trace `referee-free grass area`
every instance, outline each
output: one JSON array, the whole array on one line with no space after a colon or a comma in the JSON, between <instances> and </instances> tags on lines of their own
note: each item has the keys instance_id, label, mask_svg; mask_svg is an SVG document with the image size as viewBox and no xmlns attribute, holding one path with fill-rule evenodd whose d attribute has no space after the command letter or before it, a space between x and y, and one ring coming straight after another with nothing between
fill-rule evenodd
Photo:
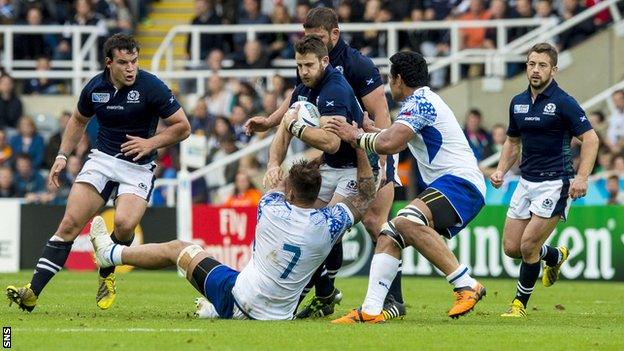
<instances>
[{"instance_id":1,"label":"referee-free grass area","mask_svg":"<svg viewBox=\"0 0 624 351\"><path fill-rule=\"evenodd\" d=\"M624 283L608 283L561 281L547 289L538 282L525 319L504 319L498 316L506 309L515 291L516 282L511 280L482 280L488 291L487 297L478 304L475 311L457 320L450 320L445 314L452 301L451 289L443 278L408 277L402 282L408 309L408 317L381 325L331 325L327 319L274 322L215 320L198 320L193 316L196 291L173 271L155 272L135 271L118 277L116 304L108 311L100 311L95 304L97 273L60 272L44 292L34 313L28 314L5 302L0 308L0 325L12 327L12 348L18 350L232 350L505 350L624 350ZM344 300L334 316L339 316L362 302L367 286L367 277L338 279L338 287L344 291ZM24 272L17 274L0 274L0 285L4 291L6 285L26 282L32 272Z\"/></svg>"}]
</instances>

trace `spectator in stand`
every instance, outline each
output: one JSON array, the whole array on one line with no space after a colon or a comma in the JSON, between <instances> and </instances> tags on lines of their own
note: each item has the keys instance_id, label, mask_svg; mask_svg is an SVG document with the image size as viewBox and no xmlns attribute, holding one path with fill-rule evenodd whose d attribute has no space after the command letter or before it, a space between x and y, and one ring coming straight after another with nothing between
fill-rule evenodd
<instances>
[{"instance_id":1,"label":"spectator in stand","mask_svg":"<svg viewBox=\"0 0 624 351\"><path fill-rule=\"evenodd\" d=\"M288 85L285 78L279 74L275 74L277 75L272 76L271 81L272 89L275 93L277 99L278 107L284 99L286 95L286 90L288 89Z\"/></svg>"},{"instance_id":2,"label":"spectator in stand","mask_svg":"<svg viewBox=\"0 0 624 351\"><path fill-rule=\"evenodd\" d=\"M223 116L230 117L232 107L234 103L234 96L231 91L225 88L225 83L222 77L220 77L216 72L208 78L206 101L209 113L215 116Z\"/></svg>"},{"instance_id":3,"label":"spectator in stand","mask_svg":"<svg viewBox=\"0 0 624 351\"><path fill-rule=\"evenodd\" d=\"M76 0L74 5L75 13L74 17L64 23L67 25L90 26L94 26L98 27L98 41L102 41L108 34L106 23L103 17L98 13L92 11L92 6L90 0ZM53 59L58 60L67 60L71 59L71 34L65 34L59 44L57 45ZM87 37L83 35L82 42L86 41ZM102 47L103 43L100 43L99 47Z\"/></svg>"},{"instance_id":4,"label":"spectator in stand","mask_svg":"<svg viewBox=\"0 0 624 351\"><path fill-rule=\"evenodd\" d=\"M18 134L11 137L9 143L14 153L24 153L29 155L30 161L34 170L37 171L42 167L45 154L45 146L44 139L37 133L36 126L32 118L28 116L22 116L18 122Z\"/></svg>"},{"instance_id":5,"label":"spectator in stand","mask_svg":"<svg viewBox=\"0 0 624 351\"><path fill-rule=\"evenodd\" d=\"M217 152L221 146L219 141L232 135L232 139L234 134L234 129L230 122L228 118L221 116L217 116L214 123L214 127L211 131L211 133L207 135L208 158L211 159L212 157L211 155Z\"/></svg>"},{"instance_id":6,"label":"spectator in stand","mask_svg":"<svg viewBox=\"0 0 624 351\"><path fill-rule=\"evenodd\" d=\"M601 28L605 26L612 21L612 20L609 9L605 9L594 16L593 21L594 26L597 28ZM597 5L599 3L605 0L584 0L584 6L587 8Z\"/></svg>"},{"instance_id":7,"label":"spectator in stand","mask_svg":"<svg viewBox=\"0 0 624 351\"><path fill-rule=\"evenodd\" d=\"M38 78L33 78L27 81L24 86L24 94L50 95L61 94L64 92L63 82L57 79L49 78L42 76ZM46 56L41 56L37 58L36 67L36 71L44 73L51 72L51 65L50 58Z\"/></svg>"},{"instance_id":8,"label":"spectator in stand","mask_svg":"<svg viewBox=\"0 0 624 351\"><path fill-rule=\"evenodd\" d=\"M616 154L613 159L612 166L613 164L612 170L615 174L619 175L623 175L624 173L624 155L622 154Z\"/></svg>"},{"instance_id":9,"label":"spectator in stand","mask_svg":"<svg viewBox=\"0 0 624 351\"><path fill-rule=\"evenodd\" d=\"M478 161L480 161L492 154L492 138L482 126L482 115L479 109L473 108L467 114L464 126L464 133Z\"/></svg>"},{"instance_id":10,"label":"spectator in stand","mask_svg":"<svg viewBox=\"0 0 624 351\"><path fill-rule=\"evenodd\" d=\"M13 153L12 149L8 143L7 144L6 134L4 130L0 129L0 167L2 167L6 166L10 163Z\"/></svg>"},{"instance_id":11,"label":"spectator in stand","mask_svg":"<svg viewBox=\"0 0 624 351\"><path fill-rule=\"evenodd\" d=\"M195 134L202 135L209 135L211 130L214 128L214 116L208 113L208 108L205 99L198 99L195 105L193 112L190 116L189 120L191 127L191 132Z\"/></svg>"},{"instance_id":12,"label":"spectator in stand","mask_svg":"<svg viewBox=\"0 0 624 351\"><path fill-rule=\"evenodd\" d=\"M461 49L474 49L483 48L485 45L485 39L486 29L482 27L478 27L474 28L464 28L460 30L461 39L460 46ZM489 20L491 16L490 12L485 8L483 0L470 0L470 4L469 11L459 17L459 20L465 21L476 20ZM467 73L467 77L474 77L482 75L483 71L483 65L479 64L474 64L469 66Z\"/></svg>"},{"instance_id":13,"label":"spectator in stand","mask_svg":"<svg viewBox=\"0 0 624 351\"><path fill-rule=\"evenodd\" d=\"M224 52L220 49L219 48L215 48L210 51L206 58L205 65L206 69L213 71L218 71L222 69L223 67L223 63L225 56Z\"/></svg>"},{"instance_id":14,"label":"spectator in stand","mask_svg":"<svg viewBox=\"0 0 624 351\"><path fill-rule=\"evenodd\" d=\"M206 183L207 181L209 191L213 191L218 189L223 186L234 182L235 177L238 171L239 166L239 162L235 162L227 165L227 166L217 169L206 176ZM210 162L220 159L237 151L238 151L233 133L228 133L228 134L221 136L218 141L220 146L220 149L209 156Z\"/></svg>"},{"instance_id":15,"label":"spectator in stand","mask_svg":"<svg viewBox=\"0 0 624 351\"><path fill-rule=\"evenodd\" d=\"M16 34L14 37L14 58L20 60L33 60L42 55L46 55L50 54L50 49L45 40L44 34L36 33L30 34ZM27 10L26 25L34 26L43 25L44 23L41 9L37 7L32 7Z\"/></svg>"},{"instance_id":16,"label":"spectator in stand","mask_svg":"<svg viewBox=\"0 0 624 351\"><path fill-rule=\"evenodd\" d=\"M506 133L507 127L501 124L496 124L492 126L491 131L492 146L490 149L493 155L494 154L502 151L503 145L507 137Z\"/></svg>"},{"instance_id":17,"label":"spectator in stand","mask_svg":"<svg viewBox=\"0 0 624 351\"><path fill-rule=\"evenodd\" d=\"M11 128L15 128L18 120L21 117L23 109L21 100L16 96L15 92L13 79L7 74L0 75L0 129Z\"/></svg>"},{"instance_id":18,"label":"spectator in stand","mask_svg":"<svg viewBox=\"0 0 624 351\"><path fill-rule=\"evenodd\" d=\"M590 18L560 34L560 42L558 46L559 51L567 50L583 41L595 32L595 27L591 18ZM581 6L577 0L563 0L563 5L562 18L564 21L570 19L585 10L585 7Z\"/></svg>"},{"instance_id":19,"label":"spectator in stand","mask_svg":"<svg viewBox=\"0 0 624 351\"><path fill-rule=\"evenodd\" d=\"M71 111L63 111L61 115L58 120L59 122L59 130L57 133L50 137L46 146L45 155L45 168L51 168L54 163L56 157L61 144L62 136L69 121L71 117Z\"/></svg>"},{"instance_id":20,"label":"spectator in stand","mask_svg":"<svg viewBox=\"0 0 624 351\"><path fill-rule=\"evenodd\" d=\"M134 25L131 11L125 0L100 0L95 2L94 11L99 14L104 18L108 31L112 34L120 33L122 32L126 34L132 34Z\"/></svg>"},{"instance_id":21,"label":"spectator in stand","mask_svg":"<svg viewBox=\"0 0 624 351\"><path fill-rule=\"evenodd\" d=\"M607 130L608 126L606 122L605 123L606 119L602 111L592 111L588 117L592 126L596 132L599 137L601 145L605 145L605 138L607 134Z\"/></svg>"},{"instance_id":22,"label":"spectator in stand","mask_svg":"<svg viewBox=\"0 0 624 351\"><path fill-rule=\"evenodd\" d=\"M43 18L49 19L51 23L52 22L59 22L59 15L57 10L58 6L57 1L51 0L12 0L14 12L17 19L22 20L26 19L28 16L28 11L32 8L38 8Z\"/></svg>"},{"instance_id":23,"label":"spectator in stand","mask_svg":"<svg viewBox=\"0 0 624 351\"><path fill-rule=\"evenodd\" d=\"M608 195L607 204L612 205L620 205L624 204L624 193L621 189L620 180L619 176L614 174L608 177L606 184L606 188Z\"/></svg>"},{"instance_id":24,"label":"spectator in stand","mask_svg":"<svg viewBox=\"0 0 624 351\"><path fill-rule=\"evenodd\" d=\"M10 167L4 166L0 166L0 198L8 198L17 197L17 194L13 180L13 172Z\"/></svg>"},{"instance_id":25,"label":"spectator in stand","mask_svg":"<svg viewBox=\"0 0 624 351\"><path fill-rule=\"evenodd\" d=\"M245 43L244 48L244 57L242 60L238 60L234 67L238 69L257 69L268 68L270 64L269 57L263 51L262 43L257 40L253 40Z\"/></svg>"},{"instance_id":26,"label":"spectator in stand","mask_svg":"<svg viewBox=\"0 0 624 351\"><path fill-rule=\"evenodd\" d=\"M492 20L506 19L513 18L514 11L507 6L507 2L504 0L491 0L489 10ZM490 49L494 49L498 47L497 36L497 28L491 27L486 29L486 31L484 43L484 47ZM511 41L509 30L507 30L507 43Z\"/></svg>"},{"instance_id":27,"label":"spectator in stand","mask_svg":"<svg viewBox=\"0 0 624 351\"><path fill-rule=\"evenodd\" d=\"M291 42L291 37L290 33L277 32L271 36L271 42L269 46L269 59L279 58L290 59L294 56L294 51L293 42ZM274 24L291 24L291 19L286 8L282 3L274 6L272 15L271 16L271 22Z\"/></svg>"},{"instance_id":28,"label":"spectator in stand","mask_svg":"<svg viewBox=\"0 0 624 351\"><path fill-rule=\"evenodd\" d=\"M16 17L15 10L11 0L0 0L0 25L7 25L14 24ZM0 38L0 45L2 42Z\"/></svg>"},{"instance_id":29,"label":"spectator in stand","mask_svg":"<svg viewBox=\"0 0 624 351\"><path fill-rule=\"evenodd\" d=\"M28 193L35 193L45 191L45 180L38 171L34 169L30 156L24 153L21 153L16 155L15 163L16 173L14 177L14 184L16 191L16 195L19 197L23 197Z\"/></svg>"},{"instance_id":30,"label":"spectator in stand","mask_svg":"<svg viewBox=\"0 0 624 351\"><path fill-rule=\"evenodd\" d=\"M67 193L63 193L63 188L57 188L53 183L47 183L45 191L27 193L24 197L25 203L31 203L53 205L65 205L67 201Z\"/></svg>"},{"instance_id":31,"label":"spectator in stand","mask_svg":"<svg viewBox=\"0 0 624 351\"><path fill-rule=\"evenodd\" d=\"M363 41L358 45L360 50L364 55L372 57L379 56L380 40L380 32L374 29L375 25L371 25L369 30L363 32L361 40ZM381 0L370 0L366 2L363 21L369 23L375 23L381 15Z\"/></svg>"},{"instance_id":32,"label":"spectator in stand","mask_svg":"<svg viewBox=\"0 0 624 351\"><path fill-rule=\"evenodd\" d=\"M271 22L269 17L261 12L259 2L258 0L243 0L243 7L239 17L238 23L247 25L262 24L270 24ZM234 34L235 51L238 51L245 46L247 39L245 33ZM261 45L268 45L270 38L270 34L258 34L257 38Z\"/></svg>"},{"instance_id":33,"label":"spectator in stand","mask_svg":"<svg viewBox=\"0 0 624 351\"><path fill-rule=\"evenodd\" d=\"M195 25L218 25L222 24L222 20L216 12L212 1L206 0L195 0L195 16L190 24ZM223 34L201 33L199 41L200 59L205 59L209 52L214 49L221 49L229 52L229 48L223 44L227 44L224 40ZM192 57L191 34L189 34L187 38L186 49L188 57Z\"/></svg>"},{"instance_id":34,"label":"spectator in stand","mask_svg":"<svg viewBox=\"0 0 624 351\"><path fill-rule=\"evenodd\" d=\"M262 111L260 115L268 116L276 110L278 106L278 102L277 95L274 91L266 91L262 98Z\"/></svg>"},{"instance_id":35,"label":"spectator in stand","mask_svg":"<svg viewBox=\"0 0 624 351\"><path fill-rule=\"evenodd\" d=\"M612 167L613 154L611 152L607 147L600 148L598 153L597 160L593 173L599 174L611 171Z\"/></svg>"},{"instance_id":36,"label":"spectator in stand","mask_svg":"<svg viewBox=\"0 0 624 351\"><path fill-rule=\"evenodd\" d=\"M558 16L554 12L552 4L550 0L538 0L536 4L535 5L535 13L536 11L535 18L550 19L555 19L559 20Z\"/></svg>"},{"instance_id":37,"label":"spectator in stand","mask_svg":"<svg viewBox=\"0 0 624 351\"><path fill-rule=\"evenodd\" d=\"M534 13L532 5L531 0L517 0L515 7L515 14L514 18L525 19L529 19L534 17ZM510 29L509 34L509 41L512 41L528 33L533 28L527 27L515 27Z\"/></svg>"},{"instance_id":38,"label":"spectator in stand","mask_svg":"<svg viewBox=\"0 0 624 351\"><path fill-rule=\"evenodd\" d=\"M605 142L615 154L616 153L620 152L624 146L624 90L617 90L612 93L612 102L615 107L615 111L609 118Z\"/></svg>"},{"instance_id":39,"label":"spectator in stand","mask_svg":"<svg viewBox=\"0 0 624 351\"><path fill-rule=\"evenodd\" d=\"M247 136L245 133L244 125L247 120L248 113L247 113L246 109L239 105L235 105L232 110L232 113L230 117L230 121L234 129L235 140L240 143L246 144L250 141L250 136Z\"/></svg>"},{"instance_id":40,"label":"spectator in stand","mask_svg":"<svg viewBox=\"0 0 624 351\"><path fill-rule=\"evenodd\" d=\"M239 171L236 175L234 183L234 190L232 195L225 201L224 206L227 207L246 207L257 206L263 193L257 189L252 182L250 176L245 172Z\"/></svg>"}]
</instances>

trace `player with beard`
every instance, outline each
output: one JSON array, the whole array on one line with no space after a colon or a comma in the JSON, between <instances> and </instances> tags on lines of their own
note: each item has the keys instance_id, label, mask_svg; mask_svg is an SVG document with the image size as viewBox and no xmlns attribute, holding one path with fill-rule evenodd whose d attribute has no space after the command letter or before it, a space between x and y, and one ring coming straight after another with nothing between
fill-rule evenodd
<instances>
[{"instance_id":1,"label":"player with beard","mask_svg":"<svg viewBox=\"0 0 624 351\"><path fill-rule=\"evenodd\" d=\"M303 24L305 35L318 35L327 48L330 64L342 74L352 88L360 105L373 118L375 127L386 128L392 124L380 72L371 60L347 44L341 34L338 24L338 17L333 9L320 7L309 11ZM397 171L398 155L372 155L373 170L378 174L380 185L375 200L362 221L373 242L376 242L383 223L387 221L394 197L394 187L401 186ZM309 285L304 291L304 296L314 285L316 294L298 314L298 318L319 317L333 313L334 305L341 294L334 286L335 276L342 265L343 255L342 243L338 242L323 265L315 274ZM401 291L401 267L391 286L384 308L388 319L404 316L406 312ZM290 98L286 98L282 105L268 117L262 116L252 117L246 124L247 131L264 131L278 125L289 106ZM332 289L333 295L324 295L318 293ZM279 169L269 167L267 172L275 172ZM297 83L301 83L299 74ZM378 172L377 167L383 171Z\"/></svg>"},{"instance_id":2,"label":"player with beard","mask_svg":"<svg viewBox=\"0 0 624 351\"><path fill-rule=\"evenodd\" d=\"M114 232L110 235L112 242L130 247L134 237L134 230L144 214L153 189L156 150L183 141L190 133L190 126L185 113L167 86L157 77L138 68L139 45L131 35L115 34L104 43L105 69L89 81L82 91L76 108L65 130L59 150L47 181L59 188L59 175L66 166L67 158L76 147L83 136L88 122L94 115L99 125L96 145L71 188L64 216L58 228L46 244L41 257L38 261L30 283L22 287L7 286L7 297L22 309L30 312L35 308L38 297L48 282L61 270L67 259L74 241L86 224L106 203L112 195L115 205ZM108 310L116 297L114 266L99 269L99 286L96 297L97 307ZM161 119L167 127L157 134L156 127Z\"/></svg>"},{"instance_id":3,"label":"player with beard","mask_svg":"<svg viewBox=\"0 0 624 351\"><path fill-rule=\"evenodd\" d=\"M527 57L526 72L529 83L528 89L512 98L509 110L508 138L504 144L497 170L489 177L494 187L499 188L503 183L504 175L516 162L522 149L521 178L510 202L504 229L504 252L508 257L522 259L516 293L509 309L502 317L525 317L527 304L539 274L541 260L545 261L542 283L547 288L556 282L561 265L568 257L568 250L565 246L557 248L544 244L560 220L565 220L572 200L585 196L588 185L588 178L593 168L599 144L598 138L583 110L576 100L559 87L554 79L557 69L557 50L549 43L540 43L531 48ZM582 141L580 161L576 176L572 164L570 144L572 135Z\"/></svg>"}]
</instances>

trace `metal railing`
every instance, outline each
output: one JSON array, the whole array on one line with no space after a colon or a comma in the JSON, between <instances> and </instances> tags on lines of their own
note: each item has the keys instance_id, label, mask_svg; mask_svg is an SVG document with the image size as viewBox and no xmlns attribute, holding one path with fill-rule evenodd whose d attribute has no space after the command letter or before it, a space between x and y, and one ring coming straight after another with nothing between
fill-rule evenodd
<instances>
[{"instance_id":1,"label":"metal railing","mask_svg":"<svg viewBox=\"0 0 624 351\"><path fill-rule=\"evenodd\" d=\"M345 32L362 32L370 30L373 24L376 31L387 32L386 57L373 58L373 62L382 67L382 71L387 70L388 58L399 50L398 31L450 31L450 55L453 59L434 57L427 57L427 61L437 66L431 70L451 66L451 83L457 83L460 78L460 65L466 63L484 63L483 54L477 58L468 56L471 51L461 50L461 30L472 28L497 28L497 46L507 45L507 29L521 27L535 27L543 31L553 27L553 21L533 18L525 19L488 20L464 21L395 22L379 23L349 23L340 25L340 31ZM213 74L209 72L197 75L198 70L189 75L185 75L186 67L196 67L200 65L200 34L245 33L247 41L254 40L259 33L302 33L302 24L264 24L262 25L213 25L205 26L181 25L173 27L166 35L153 57L151 71L163 79L196 78L198 89L203 89L203 84L200 80ZM180 68L176 67L173 52L173 41L176 36L190 34L191 45L190 60L179 60ZM288 65L295 67L293 60L277 60L278 65ZM252 76L252 71L242 70L247 77ZM232 76L232 73L221 70L219 74ZM293 76L295 73L293 69L287 76ZM163 60L165 69L160 70ZM198 94L203 94L203 90L199 90ZM436 65L437 60L443 62ZM255 72L264 76L263 72Z\"/></svg>"},{"instance_id":2,"label":"metal railing","mask_svg":"<svg viewBox=\"0 0 624 351\"><path fill-rule=\"evenodd\" d=\"M18 79L47 78L72 79L72 91L75 96L81 91L83 79L90 78L98 73L97 50L97 40L100 30L97 26L39 25L0 25L0 30L4 40L4 49L2 57L2 64L5 70L14 78ZM67 68L72 70L45 71L25 70L21 68L34 68L37 61L29 60L14 60L14 39L16 34L59 34L71 37L71 60L52 60L52 68ZM82 35L88 35L86 42L82 43Z\"/></svg>"}]
</instances>

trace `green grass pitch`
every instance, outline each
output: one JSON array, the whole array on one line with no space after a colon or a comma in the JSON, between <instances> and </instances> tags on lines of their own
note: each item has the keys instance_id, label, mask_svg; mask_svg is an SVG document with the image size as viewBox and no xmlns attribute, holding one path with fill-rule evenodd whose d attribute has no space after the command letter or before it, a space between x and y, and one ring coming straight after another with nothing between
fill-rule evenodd
<instances>
[{"instance_id":1,"label":"green grass pitch","mask_svg":"<svg viewBox=\"0 0 624 351\"><path fill-rule=\"evenodd\" d=\"M193 317L194 307L193 301L197 294L192 287L172 271L158 272L135 271L118 277L118 296L115 305L109 311L100 311L95 304L96 274L62 272L53 280L39 300L38 306L31 315L5 303L0 306L0 324L12 327L12 348L16 350L138 350L345 350L624 350L624 284L561 281L551 288L545 288L538 282L525 319L504 319L499 316L506 308L515 291L516 282L511 280L483 280L489 293L471 314L453 321L444 315L452 302L451 289L443 278L404 278L403 288L408 306L408 317L381 325L336 326L329 324L329 319L282 322L235 321L224 320L216 321L199 320ZM367 280L363 278L339 279L338 284L346 296L334 316L339 316L361 303L366 292ZM24 283L30 276L30 271L17 274L0 274L0 285L3 291L7 284Z\"/></svg>"}]
</instances>

